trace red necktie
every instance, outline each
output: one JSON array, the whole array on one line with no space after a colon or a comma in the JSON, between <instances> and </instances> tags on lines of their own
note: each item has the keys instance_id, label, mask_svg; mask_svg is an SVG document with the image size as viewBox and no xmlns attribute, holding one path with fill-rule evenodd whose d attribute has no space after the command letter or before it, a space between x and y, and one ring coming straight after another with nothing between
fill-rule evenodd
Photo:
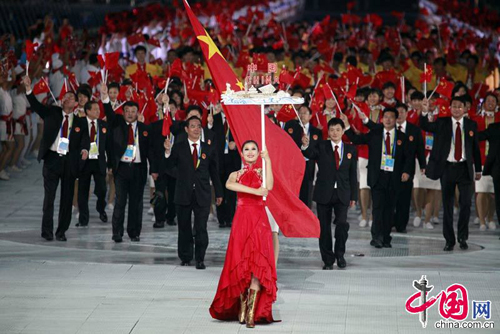
<instances>
[{"instance_id":1,"label":"red necktie","mask_svg":"<svg viewBox=\"0 0 500 334\"><path fill-rule=\"evenodd\" d=\"M90 136L91 142L95 142L96 133L95 122L96 121L91 121L91 129Z\"/></svg>"},{"instance_id":2,"label":"red necktie","mask_svg":"<svg viewBox=\"0 0 500 334\"><path fill-rule=\"evenodd\" d=\"M67 138L68 138L68 133L69 121L69 117L68 115L64 115L65 119L63 122L62 137Z\"/></svg>"},{"instance_id":3,"label":"red necktie","mask_svg":"<svg viewBox=\"0 0 500 334\"><path fill-rule=\"evenodd\" d=\"M391 141L390 132L386 132L386 137L385 141L386 149L386 153L387 155L391 155Z\"/></svg>"},{"instance_id":4,"label":"red necktie","mask_svg":"<svg viewBox=\"0 0 500 334\"><path fill-rule=\"evenodd\" d=\"M338 150L338 145L335 145L335 152L334 150L335 160L336 167L337 171L339 169L340 161L340 156Z\"/></svg>"},{"instance_id":5,"label":"red necktie","mask_svg":"<svg viewBox=\"0 0 500 334\"><path fill-rule=\"evenodd\" d=\"M128 137L128 143L126 144L130 145L134 145L135 140L134 139L134 134L132 126L132 124L129 124Z\"/></svg>"},{"instance_id":6,"label":"red necktie","mask_svg":"<svg viewBox=\"0 0 500 334\"><path fill-rule=\"evenodd\" d=\"M400 124L398 127L398 131L402 131L402 127Z\"/></svg>"},{"instance_id":7,"label":"red necktie","mask_svg":"<svg viewBox=\"0 0 500 334\"><path fill-rule=\"evenodd\" d=\"M195 143L192 144L193 148L192 157L195 170L197 168L198 158L197 144Z\"/></svg>"},{"instance_id":8,"label":"red necktie","mask_svg":"<svg viewBox=\"0 0 500 334\"><path fill-rule=\"evenodd\" d=\"M462 158L462 144L461 131L461 127L459 122L456 122L457 126L455 136L455 155L454 155L456 162L460 162Z\"/></svg>"}]
</instances>

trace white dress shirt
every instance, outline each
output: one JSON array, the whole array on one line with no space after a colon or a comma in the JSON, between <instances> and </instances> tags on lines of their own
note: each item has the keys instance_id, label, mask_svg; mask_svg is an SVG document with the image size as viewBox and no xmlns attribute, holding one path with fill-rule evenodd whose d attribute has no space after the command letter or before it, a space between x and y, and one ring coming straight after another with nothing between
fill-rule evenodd
<instances>
[{"instance_id":1,"label":"white dress shirt","mask_svg":"<svg viewBox=\"0 0 500 334\"><path fill-rule=\"evenodd\" d=\"M198 152L198 156L199 155L201 148L201 141L199 138L198 141L194 142L189 139L188 140L190 148L191 156L193 153L194 148L193 144L197 144L196 149L197 147Z\"/></svg>"},{"instance_id":2,"label":"white dress shirt","mask_svg":"<svg viewBox=\"0 0 500 334\"><path fill-rule=\"evenodd\" d=\"M465 141L466 135L464 131L464 119L463 117L458 121L453 118L451 118L452 124L452 139L451 148L448 157L447 161L452 162L458 162L465 161ZM457 122L460 124L462 137L462 158L460 161L456 161L455 158L455 140L456 140L455 136L457 128Z\"/></svg>"},{"instance_id":3,"label":"white dress shirt","mask_svg":"<svg viewBox=\"0 0 500 334\"><path fill-rule=\"evenodd\" d=\"M338 153L340 158L339 165L339 169L342 162L344 145L341 139L338 143L337 141L337 143L332 140L330 140L334 154L334 158L336 158L335 155L335 146L338 146ZM335 181L334 188L337 188L337 182L336 183Z\"/></svg>"},{"instance_id":4,"label":"white dress shirt","mask_svg":"<svg viewBox=\"0 0 500 334\"><path fill-rule=\"evenodd\" d=\"M94 123L96 134L95 140L98 150L99 148L98 144L99 146L98 139L99 133L97 119L96 120L92 120L88 117L86 117L88 125L89 137L91 141L93 139L89 136L91 135L92 122L94 122ZM92 141L91 142L92 144ZM99 154L99 151L98 152Z\"/></svg>"},{"instance_id":5,"label":"white dress shirt","mask_svg":"<svg viewBox=\"0 0 500 334\"><path fill-rule=\"evenodd\" d=\"M399 130L400 125L401 127L400 131L404 133L406 133L407 121L405 121L401 124L396 124L396 128Z\"/></svg>"},{"instance_id":6,"label":"white dress shirt","mask_svg":"<svg viewBox=\"0 0 500 334\"><path fill-rule=\"evenodd\" d=\"M136 151L134 163L141 163L140 147L139 140L139 135L137 127L138 127L137 121L130 123L126 122L127 126L127 139L128 137L128 127L131 123L132 124L132 128L134 135L134 143L136 146ZM121 159L121 161L126 162L127 162L124 157L124 154ZM137 135L137 140L136 138Z\"/></svg>"},{"instance_id":7,"label":"white dress shirt","mask_svg":"<svg viewBox=\"0 0 500 334\"><path fill-rule=\"evenodd\" d=\"M50 149L52 151L57 152L57 148L59 144L59 142L61 138L62 132L62 128L65 120L65 116L68 115L68 123L69 121L68 128L68 139L69 139L71 131L74 118L74 114L72 113L68 114L64 113L65 112L61 110L62 115L63 117L60 129L59 128L58 134L55 140L51 146Z\"/></svg>"},{"instance_id":8,"label":"white dress shirt","mask_svg":"<svg viewBox=\"0 0 500 334\"><path fill-rule=\"evenodd\" d=\"M388 131L390 135L391 149L392 152L387 152L387 155L392 155L392 158L395 159L394 155L395 145L394 146L396 132L396 128L394 128L391 130L389 130L389 131L384 128L383 130L382 143L381 157L381 161L383 161L384 156L386 152L385 150L386 150L385 140L386 140L387 133ZM382 164L380 169L382 169L383 171Z\"/></svg>"}]
</instances>

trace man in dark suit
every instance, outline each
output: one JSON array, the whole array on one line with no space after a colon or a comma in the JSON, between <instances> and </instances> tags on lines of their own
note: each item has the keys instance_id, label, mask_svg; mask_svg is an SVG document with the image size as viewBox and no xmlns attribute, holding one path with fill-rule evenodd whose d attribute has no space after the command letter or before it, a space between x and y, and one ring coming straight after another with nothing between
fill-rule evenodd
<instances>
[{"instance_id":1,"label":"man in dark suit","mask_svg":"<svg viewBox=\"0 0 500 334\"><path fill-rule=\"evenodd\" d=\"M82 119L73 114L73 110L77 106L76 95L72 92L66 93L62 100L62 107L56 106L46 106L41 104L32 93L30 77L26 76L23 81L31 108L35 112L44 120L44 128L38 156L38 161L44 160L43 172L44 182L44 197L41 236L48 241L53 240L53 224L54 202L59 181L61 181L61 191L58 227L56 231L56 241L67 241L65 234L71 222L72 205L75 180L77 175L82 145L81 137L82 133Z\"/></svg>"},{"instance_id":2,"label":"man in dark suit","mask_svg":"<svg viewBox=\"0 0 500 334\"><path fill-rule=\"evenodd\" d=\"M302 145L302 138L305 132L312 146L315 146L317 142L321 140L323 132L310 124L312 113L311 109L307 105L303 105L298 110L300 121L296 120L291 120L285 124L285 130L300 148ZM306 166L302 183L299 195L300 200L309 207L311 207L311 196L315 170L316 161L305 156L306 162Z\"/></svg>"},{"instance_id":3,"label":"man in dark suit","mask_svg":"<svg viewBox=\"0 0 500 334\"><path fill-rule=\"evenodd\" d=\"M500 217L500 122L496 122L489 125L489 127L483 131L477 133L478 141L487 140L489 144L488 154L485 162L483 171L483 175L491 175L493 179L494 190L495 196L495 202L497 217Z\"/></svg>"},{"instance_id":4,"label":"man in dark suit","mask_svg":"<svg viewBox=\"0 0 500 334\"><path fill-rule=\"evenodd\" d=\"M109 127L112 132L110 150L108 155L115 179L116 194L115 205L112 218L113 240L118 243L123 241L125 210L128 197L128 216L127 233L133 243L140 241L140 235L142 227L143 197L144 189L147 179L147 160L151 163L153 154L150 145L149 134L150 130L148 126L138 121L138 107L137 103L130 101L123 104L123 115L116 115L110 103L106 85L101 85L101 96Z\"/></svg>"},{"instance_id":5,"label":"man in dark suit","mask_svg":"<svg viewBox=\"0 0 500 334\"><path fill-rule=\"evenodd\" d=\"M369 150L368 173L368 184L371 188L373 201L373 214L374 218L371 230L372 238L370 244L377 248L390 248L392 237L390 237L396 200L396 195L399 191L402 182L408 182L413 168L415 155L406 135L395 128L398 111L394 108L386 108L383 112L382 121L383 127L375 127L374 123L369 126L374 129L365 134L357 134L351 129L346 115L342 113L341 118L347 126L346 134L355 145L366 144ZM371 122L361 110L358 114L364 124Z\"/></svg>"},{"instance_id":6,"label":"man in dark suit","mask_svg":"<svg viewBox=\"0 0 500 334\"><path fill-rule=\"evenodd\" d=\"M172 226L176 225L174 220L176 216L175 205L173 198L175 193L175 185L176 179L165 166L164 152L164 148L163 144L166 139L170 140L172 144L176 138L172 133L167 137L163 135L164 120L162 119L155 122L150 125L152 134L151 138L154 157L150 168L151 174L155 183L155 194L156 202L154 206L155 223L153 225L154 228L164 228L165 224ZM175 118L176 105L174 100L170 100L167 94L161 94L162 105L169 105L168 111L169 113L168 117Z\"/></svg>"},{"instance_id":7,"label":"man in dark suit","mask_svg":"<svg viewBox=\"0 0 500 334\"><path fill-rule=\"evenodd\" d=\"M167 168L172 169L177 178L174 200L177 206L179 232L178 243L178 254L183 266L190 265L194 253L197 269L205 269L204 259L209 240L207 230L207 222L210 210L211 196L210 179L214 186L217 206L221 204L223 191L219 176L217 158L215 147L201 140L202 127L200 118L192 116L185 123L185 127L188 138L171 146L170 141L165 140L164 145ZM193 243L193 233L191 217L194 211L194 224L195 234Z\"/></svg>"},{"instance_id":8,"label":"man in dark suit","mask_svg":"<svg viewBox=\"0 0 500 334\"><path fill-rule=\"evenodd\" d=\"M99 104L94 101L85 103L84 110L86 117L86 122L82 122L82 132L85 139L85 150L81 160L80 169L78 191L79 223L76 224L77 227L84 227L88 226L89 218L89 209L88 205L91 177L94 177L95 186L94 193L97 197L96 209L100 216L101 222L107 222L108 219L105 211L106 203L106 173L107 169L106 148L110 151L107 138L108 132L107 123L99 119L100 111Z\"/></svg>"},{"instance_id":9,"label":"man in dark suit","mask_svg":"<svg viewBox=\"0 0 500 334\"><path fill-rule=\"evenodd\" d=\"M425 146L420 128L411 123L407 122L408 108L405 104L398 103L396 106L398 113L398 117L396 121L396 126L397 130L405 133L408 139L411 151L415 153L415 159L418 159L421 168L419 172L424 174L425 170L426 161L425 156ZM416 172L415 167L416 164L413 162L408 182L404 182L400 184L399 190L396 196L395 211L393 225L399 233L407 233L406 229L409 219L413 185L413 178ZM369 122L365 125L371 129L377 127L383 127L383 125Z\"/></svg>"},{"instance_id":10,"label":"man in dark suit","mask_svg":"<svg viewBox=\"0 0 500 334\"><path fill-rule=\"evenodd\" d=\"M185 130L186 121L174 120L171 128L171 132L175 135L175 139L174 143L181 141L187 140L187 134ZM200 140L210 145L214 144L215 137L215 133L206 126L202 128L200 135ZM186 110L186 120L194 116L202 119L203 114L202 110L199 106L195 105L189 105Z\"/></svg>"},{"instance_id":11,"label":"man in dark suit","mask_svg":"<svg viewBox=\"0 0 500 334\"><path fill-rule=\"evenodd\" d=\"M215 145L219 161L219 174L221 182L224 185L232 172L239 170L241 167L241 158L238 151L226 118L222 111L222 108L219 103L214 109L213 122L213 126L212 128L215 134ZM230 190L223 186L223 202L217 207L217 216L220 228L227 227L231 227L236 207L237 196L236 192Z\"/></svg>"},{"instance_id":12,"label":"man in dark suit","mask_svg":"<svg viewBox=\"0 0 500 334\"><path fill-rule=\"evenodd\" d=\"M317 210L321 231L319 241L320 252L324 263L323 270L331 270L336 259L339 268L346 268L346 262L344 256L349 227L347 220L348 208L354 206L358 196L357 173L357 149L353 146L342 142L345 126L342 120L333 117L328 123L328 133L329 139L324 141L313 141L304 133L301 147L305 157L318 161L318 174L313 196L313 200L317 203ZM332 208L335 214L335 245L332 252L332 234L331 230L332 216Z\"/></svg>"},{"instance_id":13,"label":"man in dark suit","mask_svg":"<svg viewBox=\"0 0 500 334\"><path fill-rule=\"evenodd\" d=\"M433 180L441 179L444 217L443 222L443 234L446 241L444 251L452 251L456 241L453 225L453 210L455 190L458 185L460 211L458 223L458 231L457 235L460 248L464 250L468 248L467 242L469 229L468 227L470 215L471 200L473 192L473 181L481 179L481 159L478 139L476 135L477 125L474 121L464 117L466 110L464 100L460 97L453 97L451 101L451 117L441 117L432 123L426 118L429 108L429 101L423 100L424 109L420 118L420 125L423 130L434 133L434 143L426 170L426 175Z\"/></svg>"}]
</instances>

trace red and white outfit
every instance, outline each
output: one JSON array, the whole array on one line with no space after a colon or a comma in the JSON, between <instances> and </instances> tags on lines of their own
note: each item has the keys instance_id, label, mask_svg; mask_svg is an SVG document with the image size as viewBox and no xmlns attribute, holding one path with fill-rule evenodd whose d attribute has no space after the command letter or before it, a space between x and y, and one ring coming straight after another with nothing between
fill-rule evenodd
<instances>
[{"instance_id":1,"label":"red and white outfit","mask_svg":"<svg viewBox=\"0 0 500 334\"><path fill-rule=\"evenodd\" d=\"M17 94L17 89L12 89L11 94L13 105L13 117L15 125L14 135L25 135L25 136L29 134L29 125L30 123L27 118L27 111L29 104L25 93Z\"/></svg>"},{"instance_id":2,"label":"red and white outfit","mask_svg":"<svg viewBox=\"0 0 500 334\"><path fill-rule=\"evenodd\" d=\"M13 104L12 99L10 93L2 88L0 88L0 141L13 141L14 127L15 123L13 117Z\"/></svg>"},{"instance_id":3,"label":"red and white outfit","mask_svg":"<svg viewBox=\"0 0 500 334\"><path fill-rule=\"evenodd\" d=\"M481 111L474 119L477 124L477 130L478 132L486 130L490 124L500 121L500 114L493 112L489 112ZM483 175L479 181L475 181L475 189L476 193L488 193L493 194L494 190L493 179L491 175ZM489 149L489 141L481 141L479 142L481 157L481 163L484 169L484 166ZM488 120L486 115L494 116L493 120Z\"/></svg>"}]
</instances>

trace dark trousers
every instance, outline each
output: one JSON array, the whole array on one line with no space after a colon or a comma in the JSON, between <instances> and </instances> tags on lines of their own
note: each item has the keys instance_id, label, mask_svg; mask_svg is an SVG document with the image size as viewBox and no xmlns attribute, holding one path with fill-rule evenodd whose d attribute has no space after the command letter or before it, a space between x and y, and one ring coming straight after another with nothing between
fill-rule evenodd
<instances>
[{"instance_id":1,"label":"dark trousers","mask_svg":"<svg viewBox=\"0 0 500 334\"><path fill-rule=\"evenodd\" d=\"M71 222L73 194L74 194L75 177L72 175L69 160L69 156L60 156L56 153L51 151L45 156L43 168L44 188L44 193L43 212L41 232L42 237L53 237L53 226L54 204L57 188L61 179L60 203L58 222L58 227L56 231L56 236L62 236L68 229Z\"/></svg>"},{"instance_id":2,"label":"dark trousers","mask_svg":"<svg viewBox=\"0 0 500 334\"><path fill-rule=\"evenodd\" d=\"M376 184L371 188L373 205L373 222L371 230L372 238L373 240L377 240L382 243L390 243L392 239L390 235L391 230L396 199L396 193L391 180L392 176L392 172L387 172L380 170L378 179Z\"/></svg>"},{"instance_id":3,"label":"dark trousers","mask_svg":"<svg viewBox=\"0 0 500 334\"><path fill-rule=\"evenodd\" d=\"M204 203L201 205L197 202L194 189L193 191L190 205L177 205L178 229L178 255L181 261L188 262L193 259L193 254L197 262L204 261L206 251L209 241L207 229L207 223L210 210L210 203ZM194 232L192 225L191 216L194 211Z\"/></svg>"},{"instance_id":4,"label":"dark trousers","mask_svg":"<svg viewBox=\"0 0 500 334\"><path fill-rule=\"evenodd\" d=\"M459 204L460 210L458 224L458 241L464 241L468 239L469 228L468 227L471 209L472 189L473 184L468 172L467 162L463 162L457 164L447 163L443 174L441 178L443 209L444 216L443 221L443 234L447 244L455 245L455 240L456 242L453 224L453 211L455 190L458 185L459 193Z\"/></svg>"},{"instance_id":5,"label":"dark trousers","mask_svg":"<svg viewBox=\"0 0 500 334\"><path fill-rule=\"evenodd\" d=\"M500 219L500 174L499 176L495 175L493 175L493 179L495 198L495 202L497 217L497 219Z\"/></svg>"},{"instance_id":6,"label":"dark trousers","mask_svg":"<svg viewBox=\"0 0 500 334\"><path fill-rule=\"evenodd\" d=\"M143 199L144 189L147 177L147 169L145 163L128 163L120 162L118 169L114 175L116 194L115 205L112 218L113 240L119 239L123 238L124 230L125 208L127 204L128 197L128 213L127 234L131 238L140 236L142 225Z\"/></svg>"},{"instance_id":7,"label":"dark trousers","mask_svg":"<svg viewBox=\"0 0 500 334\"><path fill-rule=\"evenodd\" d=\"M299 196L300 200L307 206L310 208L311 206L312 195L312 191L314 176L315 162L311 160L307 161L306 160L306 165L305 169L304 176L301 186Z\"/></svg>"},{"instance_id":8,"label":"dark trousers","mask_svg":"<svg viewBox=\"0 0 500 334\"><path fill-rule=\"evenodd\" d=\"M92 176L95 184L94 193L97 197L97 201L96 208L97 212L101 213L105 211L106 203L106 175L101 173L98 159L93 159L87 161L85 166L79 177L78 192L79 220L79 224L87 225L89 221L89 195L91 180Z\"/></svg>"},{"instance_id":9,"label":"dark trousers","mask_svg":"<svg viewBox=\"0 0 500 334\"><path fill-rule=\"evenodd\" d=\"M413 184L413 179L411 178L406 182L401 182L396 198L395 207L394 221L394 225L398 232L405 231L409 220L411 200L412 196Z\"/></svg>"},{"instance_id":10,"label":"dark trousers","mask_svg":"<svg viewBox=\"0 0 500 334\"><path fill-rule=\"evenodd\" d=\"M173 177L165 173L160 173L155 183L155 191L163 194L157 203L154 208L155 219L157 223L158 222L173 221L176 216L176 212L174 200L175 188L176 179Z\"/></svg>"},{"instance_id":11,"label":"dark trousers","mask_svg":"<svg viewBox=\"0 0 500 334\"><path fill-rule=\"evenodd\" d=\"M335 188L331 200L326 204L317 203L317 211L320 224L320 231L319 246L323 262L327 265L332 265L335 260L335 256L344 255L345 253L345 247L348 236L349 226L347 219L348 205L343 204L339 199L337 190ZM335 216L334 224L336 225L335 232L335 244L332 252L332 231L331 227L332 221L332 209L333 209Z\"/></svg>"},{"instance_id":12,"label":"dark trousers","mask_svg":"<svg viewBox=\"0 0 500 334\"><path fill-rule=\"evenodd\" d=\"M237 195L235 191L231 191L224 186L223 200L221 204L216 207L217 217L220 225L224 225L229 226L232 222L235 212ZM225 184L230 174L232 172L226 169L228 171L220 174L220 179L223 185Z\"/></svg>"}]
</instances>

